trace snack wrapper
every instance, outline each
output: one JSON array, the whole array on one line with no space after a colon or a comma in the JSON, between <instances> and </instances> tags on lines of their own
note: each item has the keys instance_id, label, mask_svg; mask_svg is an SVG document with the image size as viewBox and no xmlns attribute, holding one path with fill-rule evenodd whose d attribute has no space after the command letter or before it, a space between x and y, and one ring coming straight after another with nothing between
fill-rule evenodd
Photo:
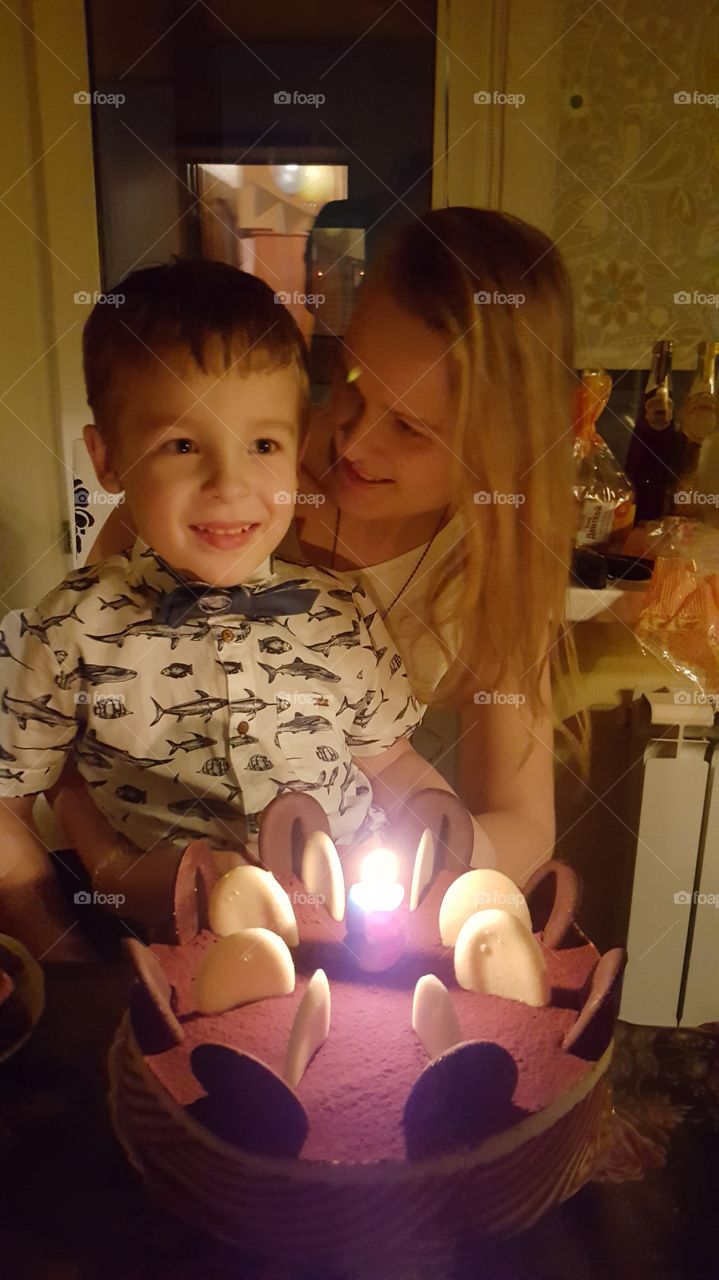
<instances>
[{"instance_id":1,"label":"snack wrapper","mask_svg":"<svg viewBox=\"0 0 719 1280\"><path fill-rule=\"evenodd\" d=\"M693 682L705 698L716 705L719 700L719 531L694 521L670 517L646 525L643 555L655 558L655 567L642 611L635 626L635 632L641 644L656 656L670 663L680 675Z\"/></svg>"},{"instance_id":2,"label":"snack wrapper","mask_svg":"<svg viewBox=\"0 0 719 1280\"><path fill-rule=\"evenodd\" d=\"M631 483L611 451L596 429L596 421L607 403L612 384L608 374L601 371L585 371L576 392L575 407L575 434L574 453L576 470L574 492L580 509L575 544L578 548L608 547L613 543L617 545L631 528L635 517L635 494Z\"/></svg>"}]
</instances>

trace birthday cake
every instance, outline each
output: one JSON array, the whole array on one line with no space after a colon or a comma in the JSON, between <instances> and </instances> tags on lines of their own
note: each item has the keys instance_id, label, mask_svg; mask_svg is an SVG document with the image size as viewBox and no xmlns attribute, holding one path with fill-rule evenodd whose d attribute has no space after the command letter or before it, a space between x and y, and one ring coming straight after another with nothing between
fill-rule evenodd
<instances>
[{"instance_id":1,"label":"birthday cake","mask_svg":"<svg viewBox=\"0 0 719 1280\"><path fill-rule=\"evenodd\" d=\"M453 824L428 805L408 893L398 905L370 883L345 889L342 867L320 807L306 796L275 800L262 819L259 861L218 877L206 842L189 845L177 875L173 943L127 944L138 975L110 1056L111 1108L116 1133L154 1198L168 1210L247 1251L307 1264L363 1265L379 1254L444 1258L457 1242L517 1233L591 1178L606 1144L611 1105L607 1075L625 954L618 949L601 957L574 923L579 888L573 872L561 863L547 862L520 891L496 871L455 872L441 865L452 846Z\"/></svg>"}]
</instances>

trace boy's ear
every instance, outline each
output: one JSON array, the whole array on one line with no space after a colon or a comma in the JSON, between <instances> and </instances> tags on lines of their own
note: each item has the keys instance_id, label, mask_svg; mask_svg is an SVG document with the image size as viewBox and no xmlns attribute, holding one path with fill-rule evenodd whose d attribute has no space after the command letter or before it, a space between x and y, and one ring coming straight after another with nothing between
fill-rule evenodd
<instances>
[{"instance_id":1,"label":"boy's ear","mask_svg":"<svg viewBox=\"0 0 719 1280\"><path fill-rule=\"evenodd\" d=\"M95 424L87 424L83 430L83 436L86 447L91 458L97 479L106 491L116 493L122 492L124 487L113 465L110 448L107 438L98 428Z\"/></svg>"}]
</instances>

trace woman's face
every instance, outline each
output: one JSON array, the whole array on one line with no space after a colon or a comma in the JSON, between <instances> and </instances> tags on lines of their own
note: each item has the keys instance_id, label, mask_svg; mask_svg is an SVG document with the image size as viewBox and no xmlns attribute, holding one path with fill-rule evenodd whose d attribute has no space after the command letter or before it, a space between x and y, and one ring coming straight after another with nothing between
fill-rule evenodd
<instances>
[{"instance_id":1,"label":"woman's face","mask_svg":"<svg viewBox=\"0 0 719 1280\"><path fill-rule=\"evenodd\" d=\"M450 359L445 338L429 329L421 320L401 308L379 285L364 288L343 341L329 412L332 421L337 462L331 478L335 499L342 510L361 519L397 519L443 510L451 496L452 441L454 412L450 378Z\"/></svg>"}]
</instances>

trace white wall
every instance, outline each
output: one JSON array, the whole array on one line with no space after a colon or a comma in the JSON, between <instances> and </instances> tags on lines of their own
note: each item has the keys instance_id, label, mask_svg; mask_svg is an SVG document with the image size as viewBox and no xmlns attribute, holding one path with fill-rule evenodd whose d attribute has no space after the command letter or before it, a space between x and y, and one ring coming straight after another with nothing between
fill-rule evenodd
<instances>
[{"instance_id":1,"label":"white wall","mask_svg":"<svg viewBox=\"0 0 719 1280\"><path fill-rule=\"evenodd\" d=\"M75 93L89 89L82 0L10 0L0 6L0 128L2 163L0 178L0 574L0 612L35 602L61 578L73 561L64 549L63 522L71 519L71 441L80 435L87 415L81 369L81 329L89 307L75 302L75 293L99 290L99 275L90 109L74 102Z\"/></svg>"}]
</instances>

